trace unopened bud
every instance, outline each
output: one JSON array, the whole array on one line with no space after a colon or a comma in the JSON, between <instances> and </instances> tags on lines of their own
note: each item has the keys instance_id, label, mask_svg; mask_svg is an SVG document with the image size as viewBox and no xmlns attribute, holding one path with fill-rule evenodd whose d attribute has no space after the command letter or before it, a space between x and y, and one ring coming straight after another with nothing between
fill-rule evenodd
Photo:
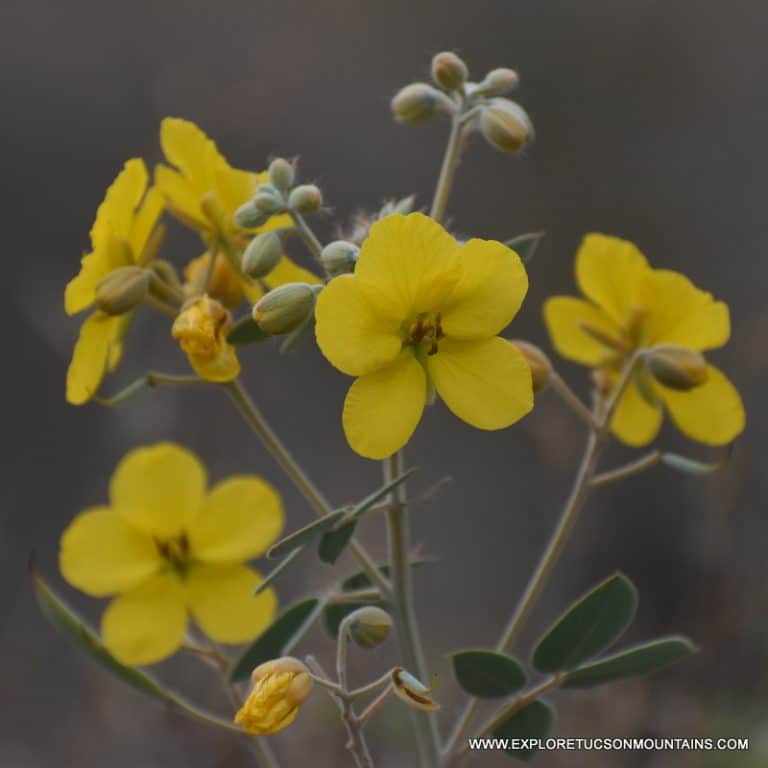
<instances>
[{"instance_id":1,"label":"unopened bud","mask_svg":"<svg viewBox=\"0 0 768 768\"><path fill-rule=\"evenodd\" d=\"M391 673L393 692L402 700L412 707L426 711L434 711L439 709L439 704L427 695L433 690L427 687L412 675L401 667L394 668Z\"/></svg>"},{"instance_id":2,"label":"unopened bud","mask_svg":"<svg viewBox=\"0 0 768 768\"><path fill-rule=\"evenodd\" d=\"M264 225L267 221L269 216L257 210L252 199L238 208L234 215L235 221L238 226L245 229L253 229Z\"/></svg>"},{"instance_id":3,"label":"unopened bud","mask_svg":"<svg viewBox=\"0 0 768 768\"><path fill-rule=\"evenodd\" d=\"M489 106L482 109L479 123L482 134L489 143L499 149L506 152L517 152L533 137L533 128L529 117L520 105L507 99L494 99Z\"/></svg>"},{"instance_id":4,"label":"unopened bud","mask_svg":"<svg viewBox=\"0 0 768 768\"><path fill-rule=\"evenodd\" d=\"M344 620L349 632L349 635L356 644L364 648L373 648L383 643L389 635L392 627L392 620L388 613L380 608L373 606L366 606L353 612Z\"/></svg>"},{"instance_id":5,"label":"unopened bud","mask_svg":"<svg viewBox=\"0 0 768 768\"><path fill-rule=\"evenodd\" d=\"M251 240L244 253L241 266L243 273L254 279L258 279L264 277L270 273L281 259L283 252L282 240L273 230L258 235Z\"/></svg>"},{"instance_id":6,"label":"unopened bud","mask_svg":"<svg viewBox=\"0 0 768 768\"><path fill-rule=\"evenodd\" d=\"M546 388L549 383L552 370L551 362L541 349L534 345L524 341L519 340L515 340L511 342L521 352L529 366L531 371L533 389L534 393L538 392Z\"/></svg>"},{"instance_id":7,"label":"unopened bud","mask_svg":"<svg viewBox=\"0 0 768 768\"><path fill-rule=\"evenodd\" d=\"M138 266L125 266L112 271L99 282L96 288L96 304L101 310L110 315L121 315L133 309L144 301L147 296L152 273Z\"/></svg>"},{"instance_id":8,"label":"unopened bud","mask_svg":"<svg viewBox=\"0 0 768 768\"><path fill-rule=\"evenodd\" d=\"M425 83L413 83L401 89L392 99L391 106L395 119L404 124L412 124L422 122L431 118L439 111L447 111L453 106L447 96L435 88Z\"/></svg>"},{"instance_id":9,"label":"unopened bud","mask_svg":"<svg viewBox=\"0 0 768 768\"><path fill-rule=\"evenodd\" d=\"M278 190L271 185L261 185L257 190L253 202L255 209L262 214L268 216L285 211L285 202Z\"/></svg>"},{"instance_id":10,"label":"unopened bud","mask_svg":"<svg viewBox=\"0 0 768 768\"><path fill-rule=\"evenodd\" d=\"M282 192L287 192L294 184L295 173L294 166L288 161L283 158L276 158L270 164L268 170L268 175L270 183L278 190Z\"/></svg>"},{"instance_id":11,"label":"unopened bud","mask_svg":"<svg viewBox=\"0 0 768 768\"><path fill-rule=\"evenodd\" d=\"M288 333L298 327L314 309L315 292L312 286L306 283L286 283L274 289L261 298L253 308L252 315L256 323L266 332L273 335Z\"/></svg>"},{"instance_id":12,"label":"unopened bud","mask_svg":"<svg viewBox=\"0 0 768 768\"><path fill-rule=\"evenodd\" d=\"M341 274L353 272L359 253L359 249L355 244L342 240L338 240L330 243L323 248L320 258L323 265L329 276L334 277Z\"/></svg>"},{"instance_id":13,"label":"unopened bud","mask_svg":"<svg viewBox=\"0 0 768 768\"><path fill-rule=\"evenodd\" d=\"M462 86L469 76L468 68L462 59L453 52L441 52L434 56L431 67L432 77L435 83L445 89L450 91L455 90Z\"/></svg>"},{"instance_id":14,"label":"unopened bud","mask_svg":"<svg viewBox=\"0 0 768 768\"><path fill-rule=\"evenodd\" d=\"M496 96L502 96L514 90L519 85L519 77L517 72L508 68L497 68L488 73L485 78L477 87L475 93L479 95Z\"/></svg>"},{"instance_id":15,"label":"unopened bud","mask_svg":"<svg viewBox=\"0 0 768 768\"><path fill-rule=\"evenodd\" d=\"M699 352L685 347L674 345L660 345L648 350L645 356L646 366L655 379L664 386L672 389L685 391L701 385L707 380L707 365L705 359Z\"/></svg>"},{"instance_id":16,"label":"unopened bud","mask_svg":"<svg viewBox=\"0 0 768 768\"><path fill-rule=\"evenodd\" d=\"M300 185L291 191L288 202L290 209L299 213L304 214L314 213L320 209L322 205L322 194L319 188L315 185Z\"/></svg>"}]
</instances>

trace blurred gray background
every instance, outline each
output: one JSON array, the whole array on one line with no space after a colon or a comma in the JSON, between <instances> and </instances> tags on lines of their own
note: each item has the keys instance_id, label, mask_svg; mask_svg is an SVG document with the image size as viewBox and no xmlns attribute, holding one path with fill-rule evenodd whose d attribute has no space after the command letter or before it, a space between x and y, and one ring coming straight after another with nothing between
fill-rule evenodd
<instances>
[{"instance_id":1,"label":"blurred gray background","mask_svg":"<svg viewBox=\"0 0 768 768\"><path fill-rule=\"evenodd\" d=\"M548 235L530 268L530 296L510 332L548 347L539 309L547 294L573 292L572 256L584 231L599 230L633 239L656 265L680 270L731 305L734 340L711 358L728 371L745 397L749 425L726 472L699 481L659 469L593 496L517 650L522 654L561 608L617 567L638 584L642 600L631 641L677 631L690 635L702 649L696 657L646 681L557 696L560 736L750 736L750 754L567 754L538 756L542 766L764 766L768 760L765 714L768 644L764 441L768 424L762 404L766 381L765 225L768 117L764 85L768 5L746 0L548 0L265 2L4 0L0 6L4 299L0 304L4 344L3 451L0 517L0 658L4 693L0 718L0 767L226 768L249 764L241 742L163 711L94 666L44 623L34 604L24 563L33 548L43 573L94 622L103 606L63 586L57 574L57 537L75 513L106 498L108 475L123 453L137 445L172 438L199 452L215 480L234 472L260 472L283 491L292 528L309 521L311 513L221 394L155 390L115 410L65 405L64 374L79 323L63 314L63 287L76 270L98 202L118 169L132 155L159 160L158 124L168 114L199 121L235 165L262 169L271 154L300 155L303 178L319 181L334 212L317 226L328 237L360 207L375 208L388 196L416 193L420 207L429 203L446 134L444 122L409 129L392 123L387 102L398 86L426 75L431 54L447 47L462 53L476 77L501 64L520 69L520 98L536 122L537 141L523 157L506 158L477 141L466 154L448 213L460 231L498 239L542 228ZM576 467L584 437L581 426L549 392L519 427L490 435L470 429L437 404L426 416L408 455L420 468L414 493L449 474L454 486L414 515L415 539L441 560L417 574L418 604L447 724L461 703L444 658L454 648L493 644L547 537ZM281 358L274 347L256 347L243 354L247 380L254 396L319 484L339 503L359 498L379 481L379 467L350 453L339 426L346 380L308 344L297 355ZM348 766L342 732L329 701L317 694L296 726L273 740L287 765ZM115 390L152 366L183 373L186 365L161 321L145 315L131 333L125 363L105 388ZM389 704L370 735L380 765L411 766L390 745L408 750L411 736L400 708ZM196 675L194 659L178 659L157 672L212 708L226 706L210 674ZM355 567L346 559L334 569L307 563L279 585L283 603L326 586ZM168 241L179 264L201 252L194 237L179 231ZM357 656L356 679L391 662L392 648ZM660 443L702 458L714 455L666 430ZM372 550L384 556L382 522L371 520L362 535ZM328 660L332 644L318 631L303 648ZM562 371L580 393L588 393L586 371L563 364ZM483 755L476 764L506 765L501 756ZM632 456L617 449L609 464Z\"/></svg>"}]
</instances>

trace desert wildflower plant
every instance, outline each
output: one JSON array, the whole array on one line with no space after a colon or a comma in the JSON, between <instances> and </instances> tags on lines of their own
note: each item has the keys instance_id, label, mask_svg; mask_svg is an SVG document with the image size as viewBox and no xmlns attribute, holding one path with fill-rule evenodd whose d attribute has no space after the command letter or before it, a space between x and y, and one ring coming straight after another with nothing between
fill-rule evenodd
<instances>
[{"instance_id":1,"label":"desert wildflower plant","mask_svg":"<svg viewBox=\"0 0 768 768\"><path fill-rule=\"evenodd\" d=\"M553 731L557 691L588 689L651 673L693 652L693 642L676 634L615 649L637 610L637 590L622 573L610 574L560 613L531 648L519 647L520 632L556 564L593 489L660 466L699 477L723 469L729 446L746 426L738 389L703 354L725 345L731 332L728 307L675 271L651 267L636 245L616 237L587 233L575 256L575 278L581 297L555 296L544 302L543 318L556 353L591 370L592 401L584 403L558 372L549 355L514 332L514 318L527 296L530 263L542 234L523 234L500 242L467 235L473 224L445 217L459 160L473 138L480 135L493 150L515 156L532 143L534 128L524 108L509 97L519 81L516 72L500 67L473 82L465 62L449 51L432 60L431 81L407 84L392 99L394 118L403 125L444 117L450 126L445 155L430 205L411 195L337 225L341 238L324 243L315 232L313 217L329 214L320 187L300 180L298 162L275 157L263 171L234 169L204 130L184 118L165 118L159 129L164 160L151 176L141 158L126 161L99 206L79 272L65 288L65 311L72 316L87 311L66 377L66 398L71 404L114 407L155 387L199 386L224 391L277 463L210 484L202 460L180 445L165 443L133 448L116 466L102 500L75 516L61 537L59 566L66 583L91 597L108 600L96 633L31 569L39 604L52 621L115 676L185 715L249 741L256 764L268 768L284 765L270 735L302 725L302 707L311 695L327 695L339 713L339 731L326 737L345 740L351 765L367 768L378 763L365 728L389 699L410 712L414 741L397 740L401 765L441 768L458 765L469 755L469 737L509 738L508 756L526 761L535 755L512 739L541 739ZM494 647L457 649L445 639L455 681L467 698L458 712L447 712L422 648L412 570L427 562L410 543L407 447L427 407L439 398L455 416L478 430L514 429L547 387L582 421L586 436L584 454L551 537ZM382 483L362 499L340 506L331 503L268 423L240 379L241 360L277 340L283 352L297 354L315 341L327 363L353 379L338 418L352 452L382 463ZM147 371L141 379L104 391L124 354L139 355L126 331L138 311L154 312L179 347L170 371ZM144 669L179 652L217 668L233 711L213 713L206 702L190 702ZM665 414L691 441L721 448L721 459L710 463L655 447L620 467L601 467L605 448L615 439L636 449L656 441ZM280 578L300 558L316 558L339 569L334 588L301 596L282 594ZM267 478L278 469L286 474L318 519L298 529ZM367 680L350 682L349 655L395 641L399 656L396 666L371 669ZM172 219L200 235L200 251L181 265L164 247L164 231ZM355 537L359 526L383 526L387 530L388 558L377 563ZM355 572L340 572L340 556L347 551L356 562ZM325 627L329 639L308 641L317 622Z\"/></svg>"}]
</instances>

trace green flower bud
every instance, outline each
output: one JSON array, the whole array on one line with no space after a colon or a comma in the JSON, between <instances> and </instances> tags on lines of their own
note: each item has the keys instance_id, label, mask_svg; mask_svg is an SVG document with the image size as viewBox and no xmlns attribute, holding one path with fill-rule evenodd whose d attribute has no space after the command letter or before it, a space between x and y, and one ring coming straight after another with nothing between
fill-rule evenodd
<instances>
[{"instance_id":1,"label":"green flower bud","mask_svg":"<svg viewBox=\"0 0 768 768\"><path fill-rule=\"evenodd\" d=\"M304 214L314 213L320 209L322 205L322 194L319 188L314 185L301 185L293 189L290 194L288 202L290 209L299 213Z\"/></svg>"},{"instance_id":2,"label":"green flower bud","mask_svg":"<svg viewBox=\"0 0 768 768\"><path fill-rule=\"evenodd\" d=\"M405 124L412 124L422 122L430 119L440 111L449 111L453 109L453 105L451 101L444 93L425 83L413 83L401 89L392 100L391 106L395 119L399 122Z\"/></svg>"},{"instance_id":3,"label":"green flower bud","mask_svg":"<svg viewBox=\"0 0 768 768\"><path fill-rule=\"evenodd\" d=\"M434 82L443 88L450 91L460 88L467 81L469 74L468 69L463 60L454 53L450 52L441 52L434 56L431 67L431 71Z\"/></svg>"},{"instance_id":4,"label":"green flower bud","mask_svg":"<svg viewBox=\"0 0 768 768\"><path fill-rule=\"evenodd\" d=\"M264 225L269 217L255 208L254 201L251 200L240 206L234 214L234 218L237 225L245 229L253 229Z\"/></svg>"},{"instance_id":5,"label":"green flower bud","mask_svg":"<svg viewBox=\"0 0 768 768\"><path fill-rule=\"evenodd\" d=\"M323 248L321 255L321 261L327 273L332 277L342 274L353 272L359 253L359 248L352 243L342 240L338 240L330 243Z\"/></svg>"},{"instance_id":6,"label":"green flower bud","mask_svg":"<svg viewBox=\"0 0 768 768\"><path fill-rule=\"evenodd\" d=\"M270 163L268 170L268 175L270 183L278 190L282 192L286 192L294 185L295 171L293 165L288 161L282 158L277 158Z\"/></svg>"},{"instance_id":7,"label":"green flower bud","mask_svg":"<svg viewBox=\"0 0 768 768\"><path fill-rule=\"evenodd\" d=\"M256 189L256 194L253 200L253 204L256 210L263 215L269 216L286 210L285 202L281 194L275 188L270 185L262 185Z\"/></svg>"},{"instance_id":8,"label":"green flower bud","mask_svg":"<svg viewBox=\"0 0 768 768\"><path fill-rule=\"evenodd\" d=\"M182 285L175 266L165 259L156 259L147 266L157 277L162 282L178 291L182 291ZM150 284L150 291L153 289Z\"/></svg>"},{"instance_id":9,"label":"green flower bud","mask_svg":"<svg viewBox=\"0 0 768 768\"><path fill-rule=\"evenodd\" d=\"M383 643L389 635L392 627L392 620L388 613L376 606L366 606L351 613L345 620L349 635L356 644L364 648L373 648Z\"/></svg>"},{"instance_id":10,"label":"green flower bud","mask_svg":"<svg viewBox=\"0 0 768 768\"><path fill-rule=\"evenodd\" d=\"M543 351L534 345L524 341L518 340L513 340L512 344L521 352L529 366L531 371L533 392L536 393L544 389L548 386L552 370L552 366L549 359Z\"/></svg>"},{"instance_id":11,"label":"green flower bud","mask_svg":"<svg viewBox=\"0 0 768 768\"><path fill-rule=\"evenodd\" d=\"M517 152L533 138L533 126L525 110L516 103L506 99L494 99L489 106L482 109L480 120L480 129L483 135L490 144L505 152Z\"/></svg>"},{"instance_id":12,"label":"green flower bud","mask_svg":"<svg viewBox=\"0 0 768 768\"><path fill-rule=\"evenodd\" d=\"M101 280L96 287L96 305L104 312L110 315L121 315L133 309L144 301L148 295L149 285L152 275L150 271L137 266L125 266L112 271Z\"/></svg>"},{"instance_id":13,"label":"green flower bud","mask_svg":"<svg viewBox=\"0 0 768 768\"><path fill-rule=\"evenodd\" d=\"M494 96L501 96L506 94L517 88L519 81L519 76L514 70L507 68L497 68L488 73L483 81L478 84L474 92L475 95Z\"/></svg>"},{"instance_id":14,"label":"green flower bud","mask_svg":"<svg viewBox=\"0 0 768 768\"><path fill-rule=\"evenodd\" d=\"M692 389L705 383L708 375L706 362L703 356L697 351L684 347L670 344L657 346L648 350L644 356L647 368L656 380L663 385L669 388L683 391Z\"/></svg>"},{"instance_id":15,"label":"green flower bud","mask_svg":"<svg viewBox=\"0 0 768 768\"><path fill-rule=\"evenodd\" d=\"M273 270L283 255L283 248L281 239L273 230L258 235L251 240L243 255L241 266L243 273L255 280L266 276Z\"/></svg>"},{"instance_id":16,"label":"green flower bud","mask_svg":"<svg viewBox=\"0 0 768 768\"><path fill-rule=\"evenodd\" d=\"M315 291L312 286L306 283L287 283L274 289L261 298L252 309L252 317L263 330L270 334L275 335L288 333L295 329L314 311Z\"/></svg>"}]
</instances>

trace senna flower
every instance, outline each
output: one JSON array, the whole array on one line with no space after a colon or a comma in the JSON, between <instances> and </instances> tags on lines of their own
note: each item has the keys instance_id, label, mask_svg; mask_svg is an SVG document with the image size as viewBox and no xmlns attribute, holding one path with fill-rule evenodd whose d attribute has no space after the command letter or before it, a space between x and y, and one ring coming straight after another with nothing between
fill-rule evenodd
<instances>
[{"instance_id":1,"label":"senna flower","mask_svg":"<svg viewBox=\"0 0 768 768\"><path fill-rule=\"evenodd\" d=\"M232 167L218 149L214 141L194 123L183 119L169 117L162 120L160 135L162 148L169 165L159 164L155 170L155 185L164 195L169 212L186 225L199 232L209 248L216 242L220 245L217 261L215 279L224 287L220 296L212 289L210 294L232 309L244 296L254 302L264 293L259 283L250 280L239 271L239 259L251 234L291 226L291 219L285 215L272 217L263 227L244 231L235 222L234 215L238 208L253 198L257 187L268 181L267 172L254 173ZM287 282L320 283L319 278L284 256L275 269L264 281L270 289ZM193 289L195 278L208 271L210 253L191 263L187 276ZM233 283L239 284L239 289L233 289Z\"/></svg>"},{"instance_id":2,"label":"senna flower","mask_svg":"<svg viewBox=\"0 0 768 768\"><path fill-rule=\"evenodd\" d=\"M79 274L68 283L65 293L65 310L69 316L93 307L96 300L97 286L114 271L129 266L145 266L153 257L159 245L161 232L156 226L163 209L162 195L155 189L147 190L147 170L141 159L130 159L110 187L98 209L91 233L91 251L83 257ZM132 318L132 312L112 316L96 308L82 324L67 373L66 400L72 404L80 405L91 399L96 392L106 372L114 370L122 357L123 339Z\"/></svg>"},{"instance_id":3,"label":"senna flower","mask_svg":"<svg viewBox=\"0 0 768 768\"><path fill-rule=\"evenodd\" d=\"M266 735L275 733L285 728L295 720L300 706L311 693L314 683L307 667L297 659L289 657L266 662L255 668L252 674L253 689L235 717L235 722L243 727L247 732L257 735Z\"/></svg>"},{"instance_id":4,"label":"senna flower","mask_svg":"<svg viewBox=\"0 0 768 768\"><path fill-rule=\"evenodd\" d=\"M616 409L611 425L612 432L627 445L640 446L652 441L659 431L665 409L683 434L703 444L722 445L732 441L744 428L745 416L741 398L732 383L715 367L706 363L698 353L723 346L730 336L729 307L693 285L685 276L673 271L651 268L642 253L630 242L600 234L587 234L576 256L576 280L586 299L556 296L544 304L544 318L556 350L567 359L592 367L610 384L615 382L622 367L636 350L647 349Z\"/></svg>"},{"instance_id":5,"label":"senna flower","mask_svg":"<svg viewBox=\"0 0 768 768\"><path fill-rule=\"evenodd\" d=\"M78 515L62 535L59 566L65 579L73 586L94 597L115 596L102 616L101 632L108 650L126 666L156 663L174 653L182 645L191 615L201 630L215 642L244 643L260 633L273 619L277 600L269 588L256 597L252 594L263 577L243 563L263 553L283 529L283 511L279 496L269 484L255 476L231 476L206 492L206 471L195 455L175 444L163 443L136 449L124 456L110 480L110 505L91 508Z\"/></svg>"},{"instance_id":6,"label":"senna flower","mask_svg":"<svg viewBox=\"0 0 768 768\"><path fill-rule=\"evenodd\" d=\"M215 300L205 295L187 302L173 323L172 334L180 343L182 348L187 354L190 364L200 377L213 382L230 382L240 374L240 366L234 347L227 342L227 336L232 324L230 313Z\"/></svg>"},{"instance_id":7,"label":"senna flower","mask_svg":"<svg viewBox=\"0 0 768 768\"><path fill-rule=\"evenodd\" d=\"M478 428L492 430L510 426L531 410L533 402L530 369L519 349L497 335L515 316L527 291L528 279L518 255L501 243L474 239L460 246L438 223L419 213L392 215L375 223L361 249L354 274L337 276L320 292L316 309L318 343L324 355L339 371L358 377L347 394L343 411L343 426L351 447L363 456L377 459L392 455L409 440L435 391L457 417Z\"/></svg>"}]
</instances>

